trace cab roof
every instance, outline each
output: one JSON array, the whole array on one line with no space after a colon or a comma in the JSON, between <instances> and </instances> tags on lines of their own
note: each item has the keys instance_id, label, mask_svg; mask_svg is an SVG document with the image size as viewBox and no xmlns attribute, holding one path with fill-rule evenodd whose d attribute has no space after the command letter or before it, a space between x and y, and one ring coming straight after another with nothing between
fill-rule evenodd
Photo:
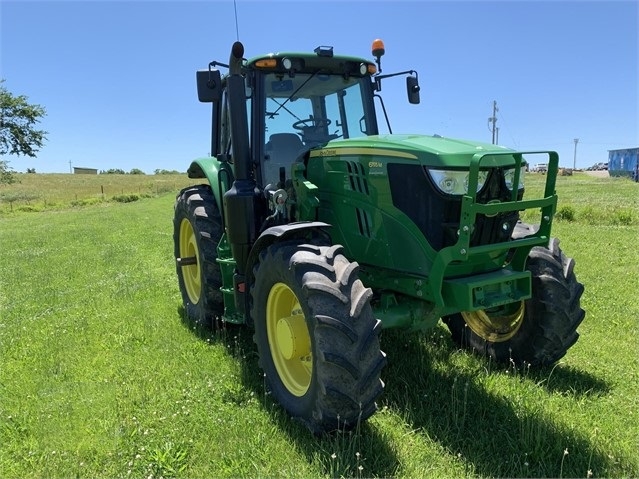
<instances>
[{"instance_id":1,"label":"cab roof","mask_svg":"<svg viewBox=\"0 0 639 479\"><path fill-rule=\"evenodd\" d=\"M360 76L373 74L377 71L373 62L360 57L334 55L332 47L317 47L313 53L307 52L285 52L271 53L251 58L246 62L245 67L251 69L269 71L293 71L301 73L310 73L319 71L329 74L346 74Z\"/></svg>"}]
</instances>

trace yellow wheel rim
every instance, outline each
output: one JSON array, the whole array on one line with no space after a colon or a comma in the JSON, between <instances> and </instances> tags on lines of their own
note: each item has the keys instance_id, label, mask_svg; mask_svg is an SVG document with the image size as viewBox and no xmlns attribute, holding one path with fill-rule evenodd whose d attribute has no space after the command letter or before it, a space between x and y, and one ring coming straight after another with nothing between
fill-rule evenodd
<instances>
[{"instance_id":1,"label":"yellow wheel rim","mask_svg":"<svg viewBox=\"0 0 639 479\"><path fill-rule=\"evenodd\" d=\"M181 220L179 235L179 253L181 258L197 257L199 262L199 254L194 230L189 220L185 218ZM191 265L183 266L181 270L184 284L187 294L191 303L195 304L199 303L201 291L201 278L199 264L196 263Z\"/></svg>"},{"instance_id":2,"label":"yellow wheel rim","mask_svg":"<svg viewBox=\"0 0 639 479\"><path fill-rule=\"evenodd\" d=\"M497 311L491 311L483 310L461 313L466 323L472 331L486 341L495 342L501 342L506 341L514 336L522 324L524 317L524 301L501 308Z\"/></svg>"},{"instance_id":3,"label":"yellow wheel rim","mask_svg":"<svg viewBox=\"0 0 639 479\"><path fill-rule=\"evenodd\" d=\"M294 395L300 397L306 393L311 383L312 369L312 362L311 341L307 326L305 317L298 299L292 290L286 285L282 283L277 283L271 288L268 298L266 308L266 328L271 356L280 379L289 392Z\"/></svg>"}]
</instances>

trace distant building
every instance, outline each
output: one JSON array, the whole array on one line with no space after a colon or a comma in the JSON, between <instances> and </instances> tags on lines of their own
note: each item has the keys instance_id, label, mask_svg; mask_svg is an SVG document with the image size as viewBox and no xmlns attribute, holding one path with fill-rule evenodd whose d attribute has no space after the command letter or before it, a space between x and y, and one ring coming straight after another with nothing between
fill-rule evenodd
<instances>
[{"instance_id":1,"label":"distant building","mask_svg":"<svg viewBox=\"0 0 639 479\"><path fill-rule=\"evenodd\" d=\"M639 171L639 163L638 159L639 155L639 147L635 148L630 148L614 150L609 150L608 172L611 177L627 176L632 178L636 181L639 181L638 175Z\"/></svg>"},{"instance_id":2,"label":"distant building","mask_svg":"<svg viewBox=\"0 0 639 479\"><path fill-rule=\"evenodd\" d=\"M74 173L75 174L88 174L97 175L98 173L98 169L81 167L73 167Z\"/></svg>"}]
</instances>

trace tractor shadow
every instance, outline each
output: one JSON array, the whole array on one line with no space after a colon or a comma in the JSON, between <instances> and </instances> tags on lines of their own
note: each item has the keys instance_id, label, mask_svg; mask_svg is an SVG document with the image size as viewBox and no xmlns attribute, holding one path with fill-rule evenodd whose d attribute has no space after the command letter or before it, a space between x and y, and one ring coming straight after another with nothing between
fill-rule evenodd
<instances>
[{"instance_id":1,"label":"tractor shadow","mask_svg":"<svg viewBox=\"0 0 639 479\"><path fill-rule=\"evenodd\" d=\"M369 477L373 472L376 476L387 477L396 476L398 459L389 444L388 438L384 436L368 421L361 423L353 431L338 431L330 434L314 435L300 422L289 416L274 400L268 392L258 361L257 349L252 339L252 328L230 324L217 325L217 330L194 323L188 318L183 307L179 306L177 311L183 326L199 339L209 344L222 346L226 352L236 360L239 367L242 385L261 403L261 407L269 414L271 422L277 429L285 433L305 456L309 463L319 464L326 477Z\"/></svg>"},{"instance_id":2,"label":"tractor shadow","mask_svg":"<svg viewBox=\"0 0 639 479\"><path fill-rule=\"evenodd\" d=\"M588 373L571 367L563 366L557 367L536 369L527 371L527 377L541 387L552 393L557 393L566 395L587 396L603 396L611 392L611 387L607 382Z\"/></svg>"},{"instance_id":3,"label":"tractor shadow","mask_svg":"<svg viewBox=\"0 0 639 479\"><path fill-rule=\"evenodd\" d=\"M391 410L400 412L413 430L422 430L451 454L472 467L472 474L483 477L584 477L590 469L597 475L609 470L610 459L597 449L594 438L585 435L549 415L540 396L548 394L565 396L567 401L577 402L584 397L599 397L611 392L611 387L606 382L585 372L563 367L546 368L516 372L512 368L495 366L486 359L479 372L467 367L454 368L453 355L469 355L457 349L446 331L438 329L430 332L409 334L398 331L384 331L381 344L390 361L382 373L387 386L381 402ZM515 374L515 380L527 383L522 391L517 385L498 393L487 391L482 382L494 380L490 375ZM526 395L525 391L533 389L534 394ZM563 452L569 449L570 461ZM466 357L462 361L475 359Z\"/></svg>"},{"instance_id":4,"label":"tractor shadow","mask_svg":"<svg viewBox=\"0 0 639 479\"><path fill-rule=\"evenodd\" d=\"M479 374L471 368L454 368L455 355L468 355L456 348L446 331L437 329L426 333L410 333L386 329L382 334L381 345L388 358L388 363L381 374L387 386L377 405L385 411L377 414L396 416L413 433L422 435L425 442L436 441L451 459L463 461L471 474L484 477L585 477L589 469L599 476L609 470L610 460L596 446L594 439L552 418L544 409L543 401L536 392L529 397L515 386L514 392L493 393L483 386L480 376L503 375L510 368L497 366L485 359ZM319 464L327 477L394 477L401 471L400 461L385 419L365 421L353 431L314 436L303 425L290 417L273 399L267 391L250 328L228 324L214 331L189 322L182 308L177 308L183 325L199 338L207 343L220 345L237 360L243 387L252 392L276 428L289 436L310 463ZM528 383L523 391L539 389L544 394L565 396L567 401L577 401L581 398L602 397L611 391L610 384L586 372L563 367L522 370L516 380ZM563 455L565 448L571 452L568 458Z\"/></svg>"}]
</instances>

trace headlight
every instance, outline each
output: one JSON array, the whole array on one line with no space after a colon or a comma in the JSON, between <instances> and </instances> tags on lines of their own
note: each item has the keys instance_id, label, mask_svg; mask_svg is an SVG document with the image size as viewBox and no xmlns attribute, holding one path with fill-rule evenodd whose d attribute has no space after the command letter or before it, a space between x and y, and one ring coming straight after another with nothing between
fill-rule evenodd
<instances>
[{"instance_id":1,"label":"headlight","mask_svg":"<svg viewBox=\"0 0 639 479\"><path fill-rule=\"evenodd\" d=\"M428 169L428 172L433 182L441 192L453 195L462 195L467 194L469 181L469 171L442 170ZM479 192L483 187L488 176L488 171L479 171L477 186L477 192Z\"/></svg>"},{"instance_id":2,"label":"headlight","mask_svg":"<svg viewBox=\"0 0 639 479\"><path fill-rule=\"evenodd\" d=\"M516 169L515 168L512 168L504 170L504 177L507 188L511 191L513 190L513 186L514 182ZM524 183L525 165L520 166L520 172L518 189L524 189Z\"/></svg>"}]
</instances>

